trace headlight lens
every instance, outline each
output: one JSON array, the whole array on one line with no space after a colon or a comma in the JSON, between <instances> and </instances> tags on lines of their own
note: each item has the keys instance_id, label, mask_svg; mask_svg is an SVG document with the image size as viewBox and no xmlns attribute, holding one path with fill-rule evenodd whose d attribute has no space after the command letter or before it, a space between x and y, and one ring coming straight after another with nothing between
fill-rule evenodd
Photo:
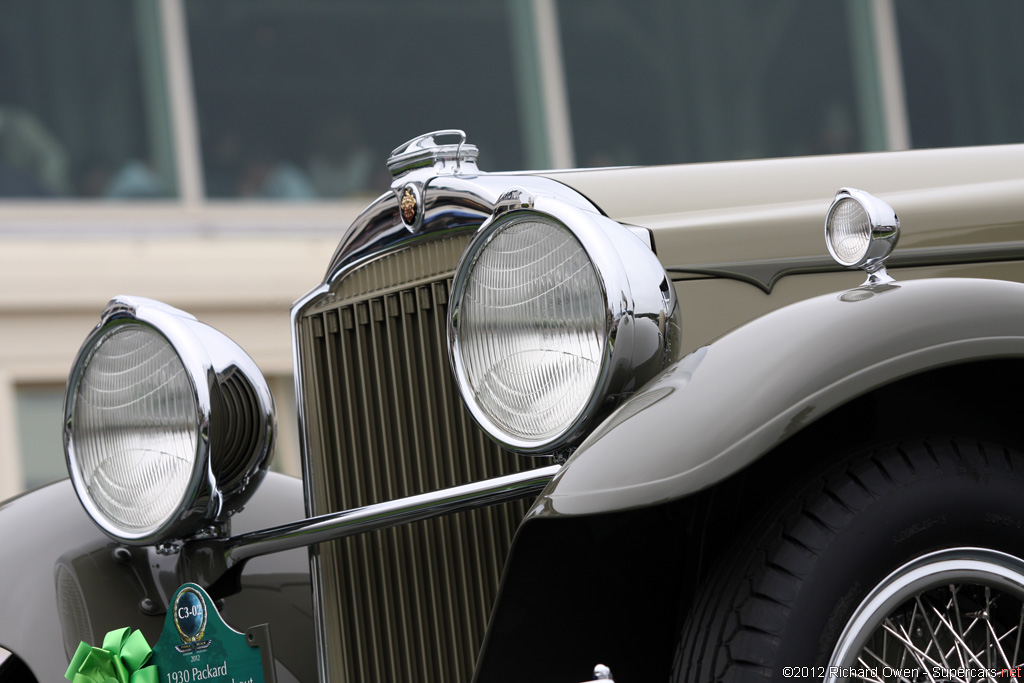
<instances>
[{"instance_id":1,"label":"headlight lens","mask_svg":"<svg viewBox=\"0 0 1024 683\"><path fill-rule=\"evenodd\" d=\"M665 272L650 248L621 224L552 197L533 198L518 187L505 194L469 246L457 270L451 298L449 338L453 370L468 409L487 434L507 448L529 454L559 453L581 441L590 425L673 360L678 352L679 317L674 291Z\"/></svg>"},{"instance_id":2,"label":"headlight lens","mask_svg":"<svg viewBox=\"0 0 1024 683\"><path fill-rule=\"evenodd\" d=\"M93 332L87 337L73 365L65 399L65 450L72 483L89 516L109 535L128 544L146 544L187 537L203 527L218 524L250 497L262 479L272 456L275 426L273 403L264 378L250 358L228 338L189 315L158 302L140 298L119 297L111 301Z\"/></svg>"},{"instance_id":3,"label":"headlight lens","mask_svg":"<svg viewBox=\"0 0 1024 683\"><path fill-rule=\"evenodd\" d=\"M114 525L130 534L150 532L175 513L186 493L196 461L199 432L199 415L193 388L180 358L166 340L152 329L136 324L121 324L101 336L89 354L72 405L72 438L76 446L76 462L83 490L101 514Z\"/></svg>"},{"instance_id":4,"label":"headlight lens","mask_svg":"<svg viewBox=\"0 0 1024 683\"><path fill-rule=\"evenodd\" d=\"M460 308L459 327L468 389L499 428L525 440L544 440L558 433L585 409L601 370L607 334L607 316L602 285L587 253L568 229L556 223L529 215L509 221L491 234L471 265Z\"/></svg>"},{"instance_id":5,"label":"headlight lens","mask_svg":"<svg viewBox=\"0 0 1024 683\"><path fill-rule=\"evenodd\" d=\"M836 258L842 265L855 266L864 256L870 243L870 226L866 212L857 202L849 198L845 198L838 201L833 211L832 219L828 225L829 240Z\"/></svg>"}]
</instances>

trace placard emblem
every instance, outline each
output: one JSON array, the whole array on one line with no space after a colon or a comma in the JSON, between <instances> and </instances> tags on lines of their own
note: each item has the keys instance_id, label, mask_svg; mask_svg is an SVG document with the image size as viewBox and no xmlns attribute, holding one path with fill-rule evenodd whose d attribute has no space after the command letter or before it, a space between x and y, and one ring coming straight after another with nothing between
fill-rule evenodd
<instances>
[{"instance_id":1,"label":"placard emblem","mask_svg":"<svg viewBox=\"0 0 1024 683\"><path fill-rule=\"evenodd\" d=\"M178 594L173 607L173 620L178 633L183 643L190 644L195 643L197 647L201 647L201 642L205 633L207 622L207 610L203 598L194 588L185 587Z\"/></svg>"},{"instance_id":2,"label":"placard emblem","mask_svg":"<svg viewBox=\"0 0 1024 683\"><path fill-rule=\"evenodd\" d=\"M236 631L225 623L210 597L201 586L187 582L177 590L170 599L162 633L152 649L151 664L157 667L160 683L272 683L276 680L268 626L264 624L251 626L243 633Z\"/></svg>"}]
</instances>

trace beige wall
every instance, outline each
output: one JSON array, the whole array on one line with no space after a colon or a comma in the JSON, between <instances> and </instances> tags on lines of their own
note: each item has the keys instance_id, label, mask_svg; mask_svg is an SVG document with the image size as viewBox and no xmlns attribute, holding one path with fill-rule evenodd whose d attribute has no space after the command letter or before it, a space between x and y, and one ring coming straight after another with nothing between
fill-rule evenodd
<instances>
[{"instance_id":1,"label":"beige wall","mask_svg":"<svg viewBox=\"0 0 1024 683\"><path fill-rule=\"evenodd\" d=\"M341 233L363 205L359 203L312 207L241 205L188 210L175 206L41 206L0 207L0 500L19 492L23 487L16 406L16 387L28 385L63 385L77 349L109 299L116 294L133 294L161 300L187 311L233 338L253 357L267 377L278 404L279 431L278 468L299 474L295 409L291 394L292 368L289 316L290 304L320 282Z\"/></svg>"}]
</instances>

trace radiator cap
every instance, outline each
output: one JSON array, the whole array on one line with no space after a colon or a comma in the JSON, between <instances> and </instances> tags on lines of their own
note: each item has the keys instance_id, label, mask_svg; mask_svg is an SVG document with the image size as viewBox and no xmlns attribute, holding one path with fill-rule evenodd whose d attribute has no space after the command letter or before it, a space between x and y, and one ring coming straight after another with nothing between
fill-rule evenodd
<instances>
[{"instance_id":1,"label":"radiator cap","mask_svg":"<svg viewBox=\"0 0 1024 683\"><path fill-rule=\"evenodd\" d=\"M451 129L431 132L412 139L395 149L388 158L387 165L393 177L398 178L413 170L432 167L437 175L449 175L472 176L479 173L476 163L479 149L474 145L466 143L466 133L461 130ZM442 143L438 142L438 137L456 138L456 142Z\"/></svg>"}]
</instances>

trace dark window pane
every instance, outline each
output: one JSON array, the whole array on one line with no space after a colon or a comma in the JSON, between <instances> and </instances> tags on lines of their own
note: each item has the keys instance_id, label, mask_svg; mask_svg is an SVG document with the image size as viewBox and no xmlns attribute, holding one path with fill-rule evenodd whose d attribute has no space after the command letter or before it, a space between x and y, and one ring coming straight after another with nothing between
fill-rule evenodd
<instances>
[{"instance_id":1,"label":"dark window pane","mask_svg":"<svg viewBox=\"0 0 1024 683\"><path fill-rule=\"evenodd\" d=\"M22 485L26 489L41 485L67 476L60 425L62 421L64 390L63 386L17 386L15 392L15 401L23 480Z\"/></svg>"},{"instance_id":2,"label":"dark window pane","mask_svg":"<svg viewBox=\"0 0 1024 683\"><path fill-rule=\"evenodd\" d=\"M558 3L577 161L582 166L667 163L860 151L867 146L861 134L845 4L812 0L689 0L562 0Z\"/></svg>"},{"instance_id":3,"label":"dark window pane","mask_svg":"<svg viewBox=\"0 0 1024 683\"><path fill-rule=\"evenodd\" d=\"M213 197L255 197L281 199L342 196L379 191L389 184L384 159L399 143L433 129L462 128L481 150L480 167L490 170L522 167L522 158L509 16L512 5L502 2L416 2L412 0L364 0L340 2L333 0L219 0L189 0L186 5L207 193Z\"/></svg>"},{"instance_id":4,"label":"dark window pane","mask_svg":"<svg viewBox=\"0 0 1024 683\"><path fill-rule=\"evenodd\" d=\"M67 197L146 198L169 196L175 192L173 155L171 149L155 2L124 0L34 0L30 2L0 1L0 197Z\"/></svg>"},{"instance_id":5,"label":"dark window pane","mask_svg":"<svg viewBox=\"0 0 1024 683\"><path fill-rule=\"evenodd\" d=\"M960 0L900 0L896 6L912 145L919 148L1024 142L1024 40L1020 37L1024 24L1024 3L1010 0L994 0L987 2L964 2Z\"/></svg>"}]
</instances>

